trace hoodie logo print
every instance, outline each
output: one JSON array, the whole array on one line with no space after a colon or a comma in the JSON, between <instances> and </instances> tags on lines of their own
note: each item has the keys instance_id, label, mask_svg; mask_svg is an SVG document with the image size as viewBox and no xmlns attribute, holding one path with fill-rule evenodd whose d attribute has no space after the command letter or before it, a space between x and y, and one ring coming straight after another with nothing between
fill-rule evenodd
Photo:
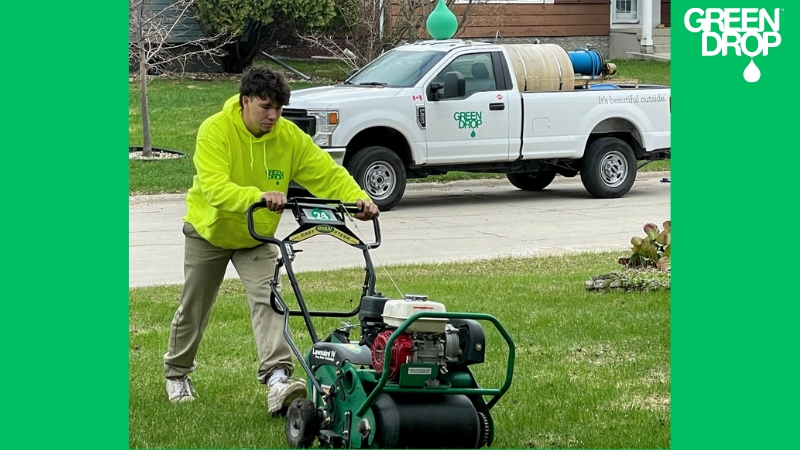
<instances>
[{"instance_id":1,"label":"hoodie logo print","mask_svg":"<svg viewBox=\"0 0 800 450\"><path fill-rule=\"evenodd\" d=\"M276 180L276 185L279 185L281 180L284 178L284 172L281 170L268 170L267 172L268 176L268 179L272 180L272 179Z\"/></svg>"}]
</instances>

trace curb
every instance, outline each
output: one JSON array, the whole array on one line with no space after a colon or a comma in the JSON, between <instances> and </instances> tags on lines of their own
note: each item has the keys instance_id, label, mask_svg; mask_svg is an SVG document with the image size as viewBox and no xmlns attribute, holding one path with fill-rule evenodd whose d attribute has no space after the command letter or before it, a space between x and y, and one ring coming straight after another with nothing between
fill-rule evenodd
<instances>
[{"instance_id":1,"label":"curb","mask_svg":"<svg viewBox=\"0 0 800 450\"><path fill-rule=\"evenodd\" d=\"M477 179L453 181L442 183L433 182L411 183L407 183L406 187L406 191L442 190L451 190L455 188L475 186L487 186L489 187L510 185L510 182L504 178L499 178L495 179ZM185 201L186 193L174 193L172 194L132 195L129 196L129 204L131 205L181 201ZM670 171L657 171L653 172L643 172L637 173L636 181L658 179L666 177L670 177ZM571 181L578 177L568 178L557 175L553 183L561 183Z\"/></svg>"},{"instance_id":2,"label":"curb","mask_svg":"<svg viewBox=\"0 0 800 450\"><path fill-rule=\"evenodd\" d=\"M433 182L411 183L407 183L406 188L407 191L429 190L433 189L446 190L459 187L482 186L487 186L510 185L510 182L505 178L498 178L494 179L476 179L452 181L443 183ZM637 173L636 181L647 180L658 178L670 177L670 171L659 171L655 172L645 172ZM553 183L560 183L567 182L580 178L578 177L567 178L559 175L554 179Z\"/></svg>"}]
</instances>

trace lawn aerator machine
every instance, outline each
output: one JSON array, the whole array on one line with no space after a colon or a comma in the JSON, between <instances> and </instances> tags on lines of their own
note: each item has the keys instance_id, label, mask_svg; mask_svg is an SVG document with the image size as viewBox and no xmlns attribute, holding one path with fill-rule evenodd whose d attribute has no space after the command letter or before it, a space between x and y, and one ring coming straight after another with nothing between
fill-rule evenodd
<instances>
[{"instance_id":1,"label":"lawn aerator machine","mask_svg":"<svg viewBox=\"0 0 800 450\"><path fill-rule=\"evenodd\" d=\"M285 268L298 304L299 310L289 310L275 282L271 294L271 307L284 317L284 335L307 375L308 399L295 399L286 412L285 432L289 445L296 448L309 448L318 438L320 447L347 448L479 448L491 445L494 439L494 425L490 410L508 390L512 381L515 347L511 337L495 317L487 314L447 312L443 304L429 300L423 295L406 295L401 299L390 299L375 291L376 275L369 251L381 245L379 219L372 219L375 242L366 243L349 229L346 223L357 210L356 205L328 199L294 198L286 203L300 226L283 240L257 234L254 216L256 211L267 206L263 202L254 204L247 211L249 232L257 241L279 245L280 253L273 279L278 282L281 268ZM296 254L293 244L319 235L329 235L362 251L367 266L360 301L353 311L309 311L291 266ZM508 349L505 379L500 388L480 388L469 366L485 362L486 338L481 322L491 322L506 342ZM304 356L289 334L289 316L302 316L313 345ZM311 317L351 318L358 315L359 325L344 323L324 339L319 339ZM351 340L351 330L360 326L360 339Z\"/></svg>"}]
</instances>

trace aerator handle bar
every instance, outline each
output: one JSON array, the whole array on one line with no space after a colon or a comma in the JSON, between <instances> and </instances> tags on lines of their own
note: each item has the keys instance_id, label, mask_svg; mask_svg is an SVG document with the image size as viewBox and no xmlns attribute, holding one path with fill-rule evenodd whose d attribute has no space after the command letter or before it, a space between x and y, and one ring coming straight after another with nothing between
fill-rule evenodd
<instances>
[{"instance_id":1,"label":"aerator handle bar","mask_svg":"<svg viewBox=\"0 0 800 450\"><path fill-rule=\"evenodd\" d=\"M285 266L291 285L301 307L300 310L290 310L289 315L294 316L330 317L347 318L355 316L360 311L360 301L354 310L348 312L334 311L308 311L291 265L294 254L293 244L320 234L327 234L361 250L365 260L366 272L361 296L375 295L376 273L368 250L380 247L381 241L380 227L377 216L372 219L375 239L373 243L365 244L346 227L345 214L361 212L356 203L347 203L332 199L302 198L293 198L287 201L286 207L291 209L300 227L281 241L275 238L261 235L256 232L254 222L254 212L259 209L266 208L265 202L258 202L250 206L247 212L248 229L252 237L258 241L277 245L281 251L281 258L276 266L273 278L277 283L281 267ZM271 306L278 314L284 314L285 307L276 303L277 292L276 283L272 284ZM318 341L313 327L309 326L310 334L314 343ZM310 325L310 318L305 321Z\"/></svg>"},{"instance_id":2,"label":"aerator handle bar","mask_svg":"<svg viewBox=\"0 0 800 450\"><path fill-rule=\"evenodd\" d=\"M309 198L294 198L287 201L286 208L291 208L300 227L283 240L261 235L255 230L254 213L259 209L266 208L266 202L262 201L252 204L248 209L246 215L249 233L257 241L276 245L280 249L281 257L276 265L271 288L270 304L275 312L283 315L283 335L306 373L313 373L292 339L289 330L289 316L302 316L313 343L318 343L319 339L311 319L312 316L329 317L351 317L359 313L360 301L353 311L348 312L328 311L309 311L300 289L291 264L294 253L292 244L318 234L327 234L334 230L340 231L335 237L362 250L367 266L362 295L375 295L374 289L376 280L375 271L368 251L379 246L381 242L380 233L377 217L372 218L375 235L375 243L365 244L345 227L345 214L361 212L356 203L345 203L338 200ZM286 270L300 310L293 311L289 309L277 288L281 266L286 266ZM313 376L308 378L320 393L324 390Z\"/></svg>"},{"instance_id":3,"label":"aerator handle bar","mask_svg":"<svg viewBox=\"0 0 800 450\"><path fill-rule=\"evenodd\" d=\"M489 321L495 326L507 343L509 352L505 382L499 389L469 388L451 388L447 390L447 394L482 395L491 395L495 396L487 403L487 409L491 409L510 387L512 381L515 358L515 345L509 334L496 318L488 314L476 313L436 312L420 312L412 315L398 328L392 333L386 343L385 348L391 349L396 338L403 333L412 323L421 318L451 318L481 320ZM382 392L425 393L442 393L442 391L422 388L401 388L394 386L386 386L390 374L390 370L383 370L377 385L357 411L356 416L363 416L370 406L377 395ZM383 356L383 367L390 367L391 352L386 351Z\"/></svg>"},{"instance_id":4,"label":"aerator handle bar","mask_svg":"<svg viewBox=\"0 0 800 450\"><path fill-rule=\"evenodd\" d=\"M356 203L344 202L339 200L309 197L288 199L286 207L290 207L296 219L301 226L299 231L312 225L330 225L337 227L350 234L344 223L344 213L356 214L364 211ZM373 249L379 247L381 243L381 235L378 219L372 219L375 242L368 244L361 242L357 236L351 235L358 243L341 239L341 237L335 236L358 249ZM295 239L294 233L284 240L296 242L303 239ZM325 210L334 213L333 217L325 214ZM314 207L325 208L320 210ZM328 217L320 220L324 216Z\"/></svg>"}]
</instances>

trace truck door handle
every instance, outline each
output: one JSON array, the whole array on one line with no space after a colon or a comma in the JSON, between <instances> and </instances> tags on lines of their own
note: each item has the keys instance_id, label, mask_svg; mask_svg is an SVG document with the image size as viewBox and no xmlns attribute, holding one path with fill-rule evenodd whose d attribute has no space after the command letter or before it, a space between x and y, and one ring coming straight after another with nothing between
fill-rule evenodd
<instances>
[{"instance_id":1,"label":"truck door handle","mask_svg":"<svg viewBox=\"0 0 800 450\"><path fill-rule=\"evenodd\" d=\"M503 110L505 109L505 104L503 103L490 103L489 106L490 111Z\"/></svg>"}]
</instances>

